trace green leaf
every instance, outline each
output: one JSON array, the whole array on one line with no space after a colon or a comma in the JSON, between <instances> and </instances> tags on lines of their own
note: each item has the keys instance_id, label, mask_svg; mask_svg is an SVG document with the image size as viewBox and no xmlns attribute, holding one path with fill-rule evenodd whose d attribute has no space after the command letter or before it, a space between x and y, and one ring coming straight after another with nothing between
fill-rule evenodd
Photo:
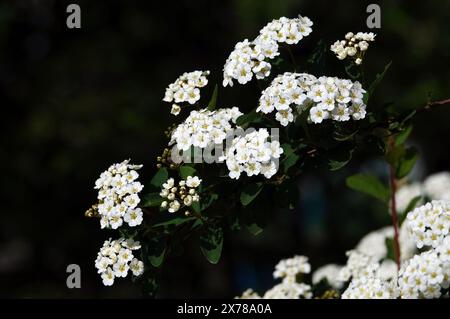
<instances>
[{"instance_id":1,"label":"green leaf","mask_svg":"<svg viewBox=\"0 0 450 319\"><path fill-rule=\"evenodd\" d=\"M158 194L160 193L148 193L150 194L145 194L141 199L141 206L144 207L156 207L161 205L161 203L165 200Z\"/></svg>"},{"instance_id":2,"label":"green leaf","mask_svg":"<svg viewBox=\"0 0 450 319\"><path fill-rule=\"evenodd\" d=\"M349 163L352 158L353 153L354 149L349 145L342 145L342 146L333 151L329 153L328 165L330 170L333 171L341 169L343 167Z\"/></svg>"},{"instance_id":3,"label":"green leaf","mask_svg":"<svg viewBox=\"0 0 450 319\"><path fill-rule=\"evenodd\" d=\"M153 177L151 181L151 184L156 187L158 188L160 187L167 181L168 177L168 172L166 168L162 168L158 170L158 171Z\"/></svg>"},{"instance_id":4,"label":"green leaf","mask_svg":"<svg viewBox=\"0 0 450 319\"><path fill-rule=\"evenodd\" d=\"M376 198L380 200L385 203L389 200L390 192L388 188L384 185L375 177L370 175L362 174L357 174L347 178L346 181L347 186L357 191L363 192Z\"/></svg>"},{"instance_id":5,"label":"green leaf","mask_svg":"<svg viewBox=\"0 0 450 319\"><path fill-rule=\"evenodd\" d=\"M185 165L180 167L180 177L185 180L189 176L195 176L196 170L196 169L190 166Z\"/></svg>"},{"instance_id":6,"label":"green leaf","mask_svg":"<svg viewBox=\"0 0 450 319\"><path fill-rule=\"evenodd\" d=\"M219 261L221 255L223 244L223 230L221 226L214 224L210 224L204 228L200 236L200 247L202 252L205 257L210 263L215 264Z\"/></svg>"},{"instance_id":7,"label":"green leaf","mask_svg":"<svg viewBox=\"0 0 450 319\"><path fill-rule=\"evenodd\" d=\"M252 110L250 113L244 114L237 118L236 123L237 126L242 126L246 124L250 123L257 119L259 115L256 111L257 110Z\"/></svg>"},{"instance_id":8,"label":"green leaf","mask_svg":"<svg viewBox=\"0 0 450 319\"><path fill-rule=\"evenodd\" d=\"M405 143L405 142L411 133L413 128L410 124L408 127L407 127L396 136L395 142L395 146L398 146Z\"/></svg>"},{"instance_id":9,"label":"green leaf","mask_svg":"<svg viewBox=\"0 0 450 319\"><path fill-rule=\"evenodd\" d=\"M409 147L411 148L406 149L403 155L400 159L398 164L396 168L396 177L400 179L408 175L413 168L418 158L418 154L417 150L413 147Z\"/></svg>"},{"instance_id":10,"label":"green leaf","mask_svg":"<svg viewBox=\"0 0 450 319\"><path fill-rule=\"evenodd\" d=\"M243 206L247 206L248 205L256 198L263 188L263 184L261 183L250 183L252 184L247 184L242 191L240 196L240 200Z\"/></svg>"},{"instance_id":11,"label":"green leaf","mask_svg":"<svg viewBox=\"0 0 450 319\"><path fill-rule=\"evenodd\" d=\"M208 110L211 111L215 110L217 102L218 92L218 86L219 85L215 84L214 90L210 100L207 107Z\"/></svg>"},{"instance_id":12,"label":"green leaf","mask_svg":"<svg viewBox=\"0 0 450 319\"><path fill-rule=\"evenodd\" d=\"M159 288L159 284L160 280L159 273L155 271L145 271L143 275L142 282L143 288L143 292L146 297L155 298L156 298L157 293ZM137 277L138 279L141 277Z\"/></svg>"},{"instance_id":13,"label":"green leaf","mask_svg":"<svg viewBox=\"0 0 450 319\"><path fill-rule=\"evenodd\" d=\"M385 76L392 63L392 61L390 61L385 67L382 73L376 75L376 77L369 87L368 91L368 95L371 96L372 96L374 91L381 81Z\"/></svg>"},{"instance_id":14,"label":"green leaf","mask_svg":"<svg viewBox=\"0 0 450 319\"><path fill-rule=\"evenodd\" d=\"M327 44L326 43L322 38L321 40L319 40L317 44L313 50L307 61L309 73L314 74L322 74L325 69L326 63L326 59L328 48Z\"/></svg>"},{"instance_id":15,"label":"green leaf","mask_svg":"<svg viewBox=\"0 0 450 319\"><path fill-rule=\"evenodd\" d=\"M407 207L403 212L400 218L400 226L406 218L407 214L414 209L417 205L423 198L420 194L419 196L414 197L409 203Z\"/></svg>"},{"instance_id":16,"label":"green leaf","mask_svg":"<svg viewBox=\"0 0 450 319\"><path fill-rule=\"evenodd\" d=\"M387 250L387 258L392 260L395 261L394 241L393 239L394 238L387 238L385 239L385 243Z\"/></svg>"},{"instance_id":17,"label":"green leaf","mask_svg":"<svg viewBox=\"0 0 450 319\"><path fill-rule=\"evenodd\" d=\"M148 241L148 246L147 250L148 258L152 266L157 267L159 267L162 263L163 262L166 250L166 241L165 236L161 234L162 235L151 237Z\"/></svg>"},{"instance_id":18,"label":"green leaf","mask_svg":"<svg viewBox=\"0 0 450 319\"><path fill-rule=\"evenodd\" d=\"M284 158L281 162L282 169L283 173L287 173L289 169L295 165L300 157L299 155L295 153L295 151L290 144L284 143L286 144L281 145L283 149L283 154Z\"/></svg>"},{"instance_id":19,"label":"green leaf","mask_svg":"<svg viewBox=\"0 0 450 319\"><path fill-rule=\"evenodd\" d=\"M153 228L162 227L176 227L180 225L196 219L196 217L187 217L183 215L181 216L174 214L169 213L167 212L163 212L162 214L157 217L159 217L157 221L152 226Z\"/></svg>"},{"instance_id":20,"label":"green leaf","mask_svg":"<svg viewBox=\"0 0 450 319\"><path fill-rule=\"evenodd\" d=\"M344 134L336 132L333 134L333 138L338 141L342 141L341 142L349 140L353 138L359 131L359 129L349 134Z\"/></svg>"}]
</instances>

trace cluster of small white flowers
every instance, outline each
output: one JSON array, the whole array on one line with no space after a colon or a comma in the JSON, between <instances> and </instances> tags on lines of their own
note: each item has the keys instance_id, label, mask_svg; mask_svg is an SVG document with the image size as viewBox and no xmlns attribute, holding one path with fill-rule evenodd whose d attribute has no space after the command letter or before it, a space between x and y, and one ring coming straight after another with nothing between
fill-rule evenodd
<instances>
[{"instance_id":1,"label":"cluster of small white flowers","mask_svg":"<svg viewBox=\"0 0 450 319\"><path fill-rule=\"evenodd\" d=\"M278 170L278 160L283 151L278 141L275 140L268 142L269 134L267 129L259 129L259 130L234 138L230 147L227 148L224 155L220 157L221 161L226 160L226 164L229 170L229 177L233 179L238 179L243 171L249 176L252 176L262 174L267 178L271 178Z\"/></svg>"},{"instance_id":2,"label":"cluster of small white flowers","mask_svg":"<svg viewBox=\"0 0 450 319\"><path fill-rule=\"evenodd\" d=\"M262 93L257 111L267 114L276 111L275 118L281 125L286 126L295 120L296 115L309 108L309 121L316 123L320 123L326 119L331 119L337 121L359 120L365 118L366 114L366 106L363 101L364 90L359 82L353 82L349 80L323 76L318 78L306 73L285 73L276 77L269 86Z\"/></svg>"},{"instance_id":3,"label":"cluster of small white flowers","mask_svg":"<svg viewBox=\"0 0 450 319\"><path fill-rule=\"evenodd\" d=\"M375 34L371 32L367 33L359 32L355 34L350 32L345 35L345 40L337 40L330 48L332 52L334 52L339 60L343 60L348 57L354 59L356 64L359 65L363 62L363 57L369 46L369 42L373 42L375 39Z\"/></svg>"},{"instance_id":4,"label":"cluster of small white flowers","mask_svg":"<svg viewBox=\"0 0 450 319\"><path fill-rule=\"evenodd\" d=\"M187 72L181 75L175 82L170 84L166 90L165 95L163 101L171 103L172 102L176 102L172 106L171 112L173 115L177 115L180 113L181 109L180 103L184 103L195 104L200 98L200 88L206 86L208 82L207 77L209 75L210 71L194 71L192 72Z\"/></svg>"},{"instance_id":5,"label":"cluster of small white flowers","mask_svg":"<svg viewBox=\"0 0 450 319\"><path fill-rule=\"evenodd\" d=\"M398 292L396 280L389 280L391 281L384 280L378 275L379 267L380 267L378 263L373 263L366 267L364 273L357 277L354 277L347 288L342 294L341 299L394 299L398 297Z\"/></svg>"},{"instance_id":6,"label":"cluster of small white flowers","mask_svg":"<svg viewBox=\"0 0 450 319\"><path fill-rule=\"evenodd\" d=\"M256 292L253 289L249 288L243 292L241 296L238 296L234 298L236 299L261 299L261 296Z\"/></svg>"},{"instance_id":7,"label":"cluster of small white flowers","mask_svg":"<svg viewBox=\"0 0 450 319\"><path fill-rule=\"evenodd\" d=\"M282 282L272 287L271 289L267 290L263 296L264 299L301 299L299 298L310 299L313 295L310 286L301 282L297 282L299 274L307 274L311 272L311 267L308 261L308 258L304 256L295 256L291 258L282 260L276 265L273 275L275 279L280 278ZM260 299L261 297L251 289L247 289L238 299Z\"/></svg>"},{"instance_id":8,"label":"cluster of small white flowers","mask_svg":"<svg viewBox=\"0 0 450 319\"><path fill-rule=\"evenodd\" d=\"M363 237L355 248L358 252L372 257L374 261L380 261L387 257L387 252L386 239L392 239L394 234L393 226L388 226L369 233ZM409 231L407 223L403 223L400 228L399 235L399 240L401 248L401 260L406 260L412 257L416 252L416 246L414 241Z\"/></svg>"},{"instance_id":9,"label":"cluster of small white flowers","mask_svg":"<svg viewBox=\"0 0 450 319\"><path fill-rule=\"evenodd\" d=\"M428 298L437 298L441 297L441 289L448 289L450 284L450 240L448 236L438 249L424 252L419 255L416 255L401 267L398 281L401 298L405 299Z\"/></svg>"},{"instance_id":10,"label":"cluster of small white flowers","mask_svg":"<svg viewBox=\"0 0 450 319\"><path fill-rule=\"evenodd\" d=\"M140 201L138 194L143 188L142 184L136 180L139 176L136 170L140 169L143 165L133 165L129 164L129 160L126 160L121 163L111 165L108 170L102 173L95 183L95 189L98 189L98 212L101 217L100 222L101 228L110 227L116 229L122 225L124 220L129 226L133 227L141 224L143 219L143 214L141 209L137 207Z\"/></svg>"},{"instance_id":11,"label":"cluster of small white flowers","mask_svg":"<svg viewBox=\"0 0 450 319\"><path fill-rule=\"evenodd\" d=\"M311 267L306 256L298 256L294 256L294 257L282 260L275 266L275 270L273 274L274 278L280 278L284 281L288 281L292 282L296 281L297 274L307 274L311 272Z\"/></svg>"},{"instance_id":12,"label":"cluster of small white flowers","mask_svg":"<svg viewBox=\"0 0 450 319\"><path fill-rule=\"evenodd\" d=\"M423 184L426 195L430 198L434 200L450 200L450 172L445 171L437 173L431 175L426 178Z\"/></svg>"},{"instance_id":13,"label":"cluster of small white flowers","mask_svg":"<svg viewBox=\"0 0 450 319\"><path fill-rule=\"evenodd\" d=\"M171 213L175 213L184 207L189 207L195 202L197 202L201 199L197 192L197 189L200 185L202 180L195 176L189 176L184 180L180 180L176 187L174 178L170 178L162 185L162 189L160 193L160 196L165 199L161 204L161 208L166 209Z\"/></svg>"},{"instance_id":14,"label":"cluster of small white flowers","mask_svg":"<svg viewBox=\"0 0 450 319\"><path fill-rule=\"evenodd\" d=\"M186 151L192 146L201 148L205 148L212 143L217 144L222 144L228 134L233 128L232 124L235 124L238 117L242 115L242 114L236 106L232 108L220 109L214 111L210 111L206 109L198 111L192 111L186 120L177 127L172 134L169 145L175 144L179 150Z\"/></svg>"},{"instance_id":15,"label":"cluster of small white flowers","mask_svg":"<svg viewBox=\"0 0 450 319\"><path fill-rule=\"evenodd\" d=\"M399 214L403 214L411 201L412 200L418 196L422 196L423 195L423 191L421 183L415 182L416 183L406 184L400 187L397 191L395 195L397 213ZM420 204L423 201L419 201L416 205Z\"/></svg>"},{"instance_id":16,"label":"cluster of small white flowers","mask_svg":"<svg viewBox=\"0 0 450 319\"><path fill-rule=\"evenodd\" d=\"M279 55L279 47L278 43L296 44L304 37L309 35L312 31L312 22L309 18L300 16L294 19L289 19L285 17L270 22L261 30L258 37L252 41L246 39L242 42L238 42L225 63L223 71L224 80L223 81L223 86L233 86L233 80L237 80L239 84L244 84L250 81L254 74L257 79L262 79L270 75L271 65L267 60L272 59Z\"/></svg>"},{"instance_id":17,"label":"cluster of small white flowers","mask_svg":"<svg viewBox=\"0 0 450 319\"><path fill-rule=\"evenodd\" d=\"M407 222L412 234L412 236L418 248L420 249L424 246L431 246L434 248L441 244L444 238L448 235L450 228L450 201L445 201L433 201L426 204L415 209L407 215Z\"/></svg>"},{"instance_id":18,"label":"cluster of small white flowers","mask_svg":"<svg viewBox=\"0 0 450 319\"><path fill-rule=\"evenodd\" d=\"M317 284L321 282L322 280L326 279L329 285L334 288L336 289L340 289L342 288L344 283L341 281L337 279L340 272L343 266L334 264L328 264L321 267L320 267L313 273L312 278L312 282L313 284Z\"/></svg>"},{"instance_id":19,"label":"cluster of small white flowers","mask_svg":"<svg viewBox=\"0 0 450 319\"><path fill-rule=\"evenodd\" d=\"M367 276L368 272L367 271L368 266L376 263L373 257L360 252L356 250L351 250L346 253L348 258L346 264L340 271L338 275L338 280L345 282L353 278L357 278Z\"/></svg>"},{"instance_id":20,"label":"cluster of small white flowers","mask_svg":"<svg viewBox=\"0 0 450 319\"><path fill-rule=\"evenodd\" d=\"M111 286L114 282L114 278L126 277L130 269L134 276L140 276L144 271L144 263L133 256L133 251L141 248L139 242L129 239L120 238L120 239L111 241L111 239L105 241L97 256L95 262L95 266L101 276L104 286Z\"/></svg>"},{"instance_id":21,"label":"cluster of small white flowers","mask_svg":"<svg viewBox=\"0 0 450 319\"><path fill-rule=\"evenodd\" d=\"M311 291L311 286L307 285L308 284L293 282L288 282L284 281L281 283L276 285L267 291L264 295L263 299L311 299L313 295Z\"/></svg>"}]
</instances>

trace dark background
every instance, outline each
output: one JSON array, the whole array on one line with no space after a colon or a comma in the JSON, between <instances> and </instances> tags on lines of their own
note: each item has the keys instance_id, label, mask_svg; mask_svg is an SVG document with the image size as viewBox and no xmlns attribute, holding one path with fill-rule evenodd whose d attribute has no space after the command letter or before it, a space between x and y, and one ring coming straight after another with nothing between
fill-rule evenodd
<instances>
[{"instance_id":1,"label":"dark background","mask_svg":"<svg viewBox=\"0 0 450 319\"><path fill-rule=\"evenodd\" d=\"M1 134L0 297L139 297L141 292L127 279L117 280L112 288L103 287L94 267L94 258L104 239L119 236L113 232L101 231L97 220L86 219L82 214L95 200L94 181L110 164L128 158L145 165L141 175L144 182L154 173L155 158L168 142L162 133L174 120L169 113L170 105L162 102L165 87L185 71L211 70L210 83L221 82L223 64L235 43L245 38L252 39L269 20L283 16L294 17L300 13L314 20L313 33L293 49L300 65L322 37L329 45L349 31L366 31L366 4L362 1L279 1L257 0L213 1L73 1L82 7L82 28L70 30L66 27L66 1L1 1L0 8L0 80ZM345 188L345 176L357 171L372 170L383 177L387 169L377 158L354 163L339 172L318 171L307 173L299 180L301 203L294 212L278 212L262 235L254 237L244 231L226 236L223 257L218 265L209 265L202 256L195 240L188 241L184 256L168 260L163 275L162 297L233 297L249 286L261 291L272 285L271 271L278 260L297 254L308 255L314 268L325 263L345 261L344 251L352 248L364 234L389 223L389 215L374 201ZM450 1L381 1L382 26L365 60L367 74L372 77L392 59L392 68L379 88L373 103L395 101L400 107L414 108L425 104L430 93L433 100L450 98ZM419 180L431 172L449 169L450 157L448 150L450 107L442 107L419 115L411 140L420 148L422 159L411 176ZM220 107L239 106L243 111L253 108L258 98L257 88L249 84L219 90ZM82 271L82 289L69 290L66 286L66 266L72 263L80 264ZM343 65L329 52L327 59L327 75L341 75ZM202 93L203 101L212 93L211 83Z\"/></svg>"}]
</instances>

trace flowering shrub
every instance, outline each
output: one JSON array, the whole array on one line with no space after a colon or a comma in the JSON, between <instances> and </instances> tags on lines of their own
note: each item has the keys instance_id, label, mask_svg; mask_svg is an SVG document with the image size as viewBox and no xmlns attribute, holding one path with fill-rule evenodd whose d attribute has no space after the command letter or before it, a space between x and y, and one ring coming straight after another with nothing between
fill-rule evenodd
<instances>
[{"instance_id":1,"label":"flowering shrub","mask_svg":"<svg viewBox=\"0 0 450 319\"><path fill-rule=\"evenodd\" d=\"M216 263L220 260L226 227L236 231L244 228L256 235L263 231L264 217L259 208L271 205L292 209L298 200L296 180L306 170L325 165L330 171L339 170L350 162L355 155L373 154L385 160L391 180L387 186L375 176L360 173L346 178L346 183L350 188L367 194L381 201L392 216L392 226L369 234L348 254L347 264L343 266L331 264L320 268L312 276L311 284L304 283L311 270L307 257L299 256L281 261L275 268L274 277L282 281L263 294L263 298L375 298L440 297L448 295L449 267L449 203L450 175L446 173L430 177L422 184L405 182L418 157L417 151L405 144L412 129L411 121L417 113L448 102L439 100L406 112L394 105L381 108L370 101L391 64L387 64L382 72L372 77L363 76L363 63L369 44L376 38L373 33L348 33L344 40L335 42L328 51L321 41L310 57L304 60L302 73L297 72L296 58L290 48L311 35L313 23L309 18L300 16L293 19L282 17L267 24L252 42L246 39L237 43L224 64L222 86L233 86L233 80L243 85L253 81L260 89L253 109L217 107L219 87L216 83L208 103L201 98L200 90L208 85L209 71L186 72L167 88L163 101L172 104L171 113L179 116L183 108L190 108L188 116L178 124L167 128L168 145L157 159L157 172L145 187L138 181L140 165L131 165L128 160L111 166L95 183L99 200L86 213L86 217L99 217L101 228L116 229L120 234L119 240L105 242L98 255L95 265L105 285L112 285L116 277L126 277L130 269L136 282L150 296L155 296L160 280L160 270L166 260L179 252L188 236L198 236L202 253L209 262ZM323 65L323 56L335 54L347 63L340 74L312 74L311 70ZM261 298L254 290L246 290L241 298ZM429 200L437 200L418 207Z\"/></svg>"}]
</instances>

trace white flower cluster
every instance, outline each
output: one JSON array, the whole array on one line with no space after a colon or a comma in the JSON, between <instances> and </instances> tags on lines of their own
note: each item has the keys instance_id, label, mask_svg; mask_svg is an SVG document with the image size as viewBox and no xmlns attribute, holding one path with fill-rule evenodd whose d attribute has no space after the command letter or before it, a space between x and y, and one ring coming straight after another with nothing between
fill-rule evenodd
<instances>
[{"instance_id":1,"label":"white flower cluster","mask_svg":"<svg viewBox=\"0 0 450 319\"><path fill-rule=\"evenodd\" d=\"M341 299L393 299L398 297L398 292L396 280L389 280L391 281L384 280L378 275L380 266L377 262L365 267L364 272L357 277L353 277L348 287L342 294Z\"/></svg>"},{"instance_id":2,"label":"white flower cluster","mask_svg":"<svg viewBox=\"0 0 450 319\"><path fill-rule=\"evenodd\" d=\"M176 102L172 106L171 112L173 115L177 115L180 113L181 109L180 103L184 103L195 104L200 98L200 88L206 86L208 82L207 77L209 75L210 71L194 71L192 72L187 72L181 75L175 82L170 84L166 90L165 95L163 101L171 103L172 102Z\"/></svg>"},{"instance_id":3,"label":"white flower cluster","mask_svg":"<svg viewBox=\"0 0 450 319\"><path fill-rule=\"evenodd\" d=\"M141 248L139 242L129 239L120 238L120 239L111 241L111 239L105 241L99 252L96 260L95 261L95 266L102 278L104 286L111 286L114 282L114 278L126 277L130 269L134 276L140 276L144 271L144 263L133 256L133 251Z\"/></svg>"},{"instance_id":4,"label":"white flower cluster","mask_svg":"<svg viewBox=\"0 0 450 319\"><path fill-rule=\"evenodd\" d=\"M394 230L391 225L369 233L362 238L354 250L371 257L376 261L380 261L386 258L388 253L386 243L386 239L392 239L394 235ZM410 233L407 223L403 223L400 228L399 233L399 240L401 248L401 260L406 260L412 257L416 252L416 245Z\"/></svg>"},{"instance_id":5,"label":"white flower cluster","mask_svg":"<svg viewBox=\"0 0 450 319\"><path fill-rule=\"evenodd\" d=\"M230 147L227 148L224 155L220 157L221 161L226 160L226 164L229 170L229 177L233 179L239 179L242 172L246 172L247 176L252 176L262 174L267 178L271 178L278 170L278 160L283 151L278 141L275 140L268 142L269 134L267 129L259 129L259 130L234 138Z\"/></svg>"},{"instance_id":6,"label":"white flower cluster","mask_svg":"<svg viewBox=\"0 0 450 319\"><path fill-rule=\"evenodd\" d=\"M415 256L402 266L399 275L399 286L401 298L406 299L428 298L428 299L441 297L441 289L448 289L450 284L450 237L447 237L438 249L427 251Z\"/></svg>"},{"instance_id":7,"label":"white flower cluster","mask_svg":"<svg viewBox=\"0 0 450 319\"><path fill-rule=\"evenodd\" d=\"M299 274L307 274L311 271L311 267L308 262L308 258L304 256L295 256L292 258L281 260L276 266L273 274L274 278L281 278L282 282L272 287L271 289L267 290L263 296L264 299L301 299L299 298L310 299L313 295L310 286L304 283L297 282ZM261 297L251 289L248 289L238 298L243 299L260 299Z\"/></svg>"},{"instance_id":8,"label":"white flower cluster","mask_svg":"<svg viewBox=\"0 0 450 319\"><path fill-rule=\"evenodd\" d=\"M267 60L272 59L279 55L279 47L278 43L285 43L289 45L296 44L304 37L309 35L312 31L312 22L309 18L299 16L298 18L290 19L283 17L277 20L273 20L260 30L259 36L252 41L245 40L236 44L234 49L226 61L223 69L224 73L223 86L233 86L233 80L237 80L239 84L244 84L250 81L254 74L257 79L263 79L270 75L271 65Z\"/></svg>"},{"instance_id":9,"label":"white flower cluster","mask_svg":"<svg viewBox=\"0 0 450 319\"><path fill-rule=\"evenodd\" d=\"M124 220L129 226L133 227L141 224L143 219L143 214L141 209L137 207L140 201L138 194L144 187L140 182L136 181L139 175L136 170L140 169L143 165L133 165L129 164L129 160L126 160L121 163L111 165L108 170L102 173L95 183L95 189L98 189L98 197L99 201L98 208L98 212L101 217L100 221L101 228L110 227L115 230L122 225Z\"/></svg>"},{"instance_id":10,"label":"white flower cluster","mask_svg":"<svg viewBox=\"0 0 450 319\"><path fill-rule=\"evenodd\" d=\"M318 78L312 75L304 73L285 73L276 77L269 86L262 93L257 111L267 114L276 111L275 118L281 125L285 126L294 121L296 116L309 108L309 121L320 124L323 120L330 119L337 121L359 120L365 118L366 114L366 106L363 101L364 90L359 82L353 82L349 80L323 76Z\"/></svg>"},{"instance_id":11,"label":"white flower cluster","mask_svg":"<svg viewBox=\"0 0 450 319\"><path fill-rule=\"evenodd\" d=\"M201 199L196 190L200 185L202 180L195 176L189 176L184 180L180 180L177 187L175 184L175 180L173 178L169 178L162 186L162 189L160 193L160 196L165 199L161 204L161 208L166 209L171 213L175 213L184 207L189 207L195 202L197 202Z\"/></svg>"},{"instance_id":12,"label":"white flower cluster","mask_svg":"<svg viewBox=\"0 0 450 319\"><path fill-rule=\"evenodd\" d=\"M337 40L330 48L332 52L334 52L339 60L343 60L348 57L354 59L356 64L359 65L363 62L363 57L369 46L369 42L373 42L375 39L375 34L371 32L367 33L359 32L355 34L350 32L345 35L345 40Z\"/></svg>"},{"instance_id":13,"label":"white flower cluster","mask_svg":"<svg viewBox=\"0 0 450 319\"><path fill-rule=\"evenodd\" d=\"M419 196L423 196L423 192L421 183L416 182L414 183L404 185L398 189L395 195L397 213L401 215L401 214L405 213L405 211L407 208L409 204L415 197ZM417 204L421 204L422 200L417 203Z\"/></svg>"},{"instance_id":14,"label":"white flower cluster","mask_svg":"<svg viewBox=\"0 0 450 319\"><path fill-rule=\"evenodd\" d=\"M235 124L238 117L242 115L242 114L236 106L232 108L219 109L214 111L210 111L206 109L198 111L192 111L186 120L177 127L172 134L169 145L175 144L178 149L184 151L189 150L191 146L202 148L205 148L212 143L215 144L222 144L228 134L233 128L232 124Z\"/></svg>"},{"instance_id":15,"label":"white flower cluster","mask_svg":"<svg viewBox=\"0 0 450 319\"><path fill-rule=\"evenodd\" d=\"M431 246L435 248L443 242L444 238L448 236L450 228L450 201L445 201L433 201L415 209L407 215L407 223L412 232L412 236L418 248L420 249L424 246Z\"/></svg>"},{"instance_id":16,"label":"white flower cluster","mask_svg":"<svg viewBox=\"0 0 450 319\"><path fill-rule=\"evenodd\" d=\"M342 268L342 266L341 265L333 264L327 264L317 269L314 272L312 276L312 282L313 284L317 284L321 282L322 280L326 279L329 285L335 289L340 289L342 288L344 283L338 279L339 274Z\"/></svg>"},{"instance_id":17,"label":"white flower cluster","mask_svg":"<svg viewBox=\"0 0 450 319\"><path fill-rule=\"evenodd\" d=\"M422 182L407 183L400 186L396 193L396 206L398 214L409 213L405 211L411 201L418 196L426 197L432 200L450 200L450 173L446 171L430 175ZM416 207L422 205L424 202L423 198L416 203Z\"/></svg>"},{"instance_id":18,"label":"white flower cluster","mask_svg":"<svg viewBox=\"0 0 450 319\"><path fill-rule=\"evenodd\" d=\"M267 291L264 295L263 299L311 299L313 295L311 291L311 286L303 283L291 282L287 282L283 281L282 283L276 285Z\"/></svg>"},{"instance_id":19,"label":"white flower cluster","mask_svg":"<svg viewBox=\"0 0 450 319\"><path fill-rule=\"evenodd\" d=\"M426 178L423 184L424 191L428 197L434 200L450 200L450 172L445 171L437 173L431 175Z\"/></svg>"},{"instance_id":20,"label":"white flower cluster","mask_svg":"<svg viewBox=\"0 0 450 319\"><path fill-rule=\"evenodd\" d=\"M280 260L278 264L275 266L275 270L273 274L274 278L280 278L284 281L296 281L297 274L306 274L310 273L311 267L306 256L296 256L288 259Z\"/></svg>"}]
</instances>

